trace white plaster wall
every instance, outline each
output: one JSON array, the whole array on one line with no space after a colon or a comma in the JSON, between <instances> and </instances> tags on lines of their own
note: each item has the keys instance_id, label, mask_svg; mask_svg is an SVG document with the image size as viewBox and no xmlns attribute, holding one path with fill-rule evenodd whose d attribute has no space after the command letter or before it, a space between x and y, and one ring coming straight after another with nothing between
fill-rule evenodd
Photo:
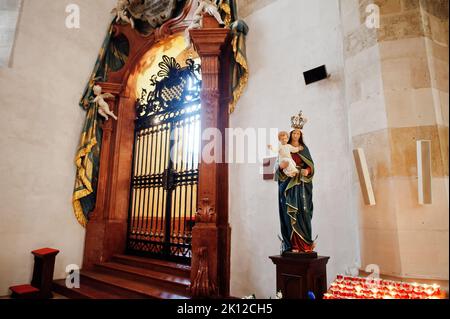
<instances>
[{"instance_id":1,"label":"white plaster wall","mask_svg":"<svg viewBox=\"0 0 450 319\"><path fill-rule=\"evenodd\" d=\"M114 4L115 0L79 0L75 1L59 0L24 0L23 9L19 23L11 68L0 68L0 145L2 152L0 163L0 238L3 246L0 252L0 295L8 295L8 286L30 282L33 262L30 251L41 247L53 247L61 251L56 259L55 278L64 278L66 265L74 263L81 266L84 241L84 230L77 222L73 214L71 200L75 170L73 162L85 114L77 105L94 64L111 18L109 13ZM81 29L67 29L65 25L65 7L72 2L78 4L81 11Z\"/></svg>"},{"instance_id":2,"label":"white plaster wall","mask_svg":"<svg viewBox=\"0 0 450 319\"><path fill-rule=\"evenodd\" d=\"M328 283L335 279L336 274L345 272L346 268L359 261L358 223L356 211L357 201L352 196L352 158L345 101L345 92L342 39L338 0L280 0L250 15L245 19L250 28L247 45L247 50L251 74L248 88L231 117L230 126L234 128L277 128L285 130L290 129L290 117L302 109L310 122L304 128L305 140L310 149L317 170L314 180L314 200L313 235L319 234L317 250L320 255L331 256L328 266ZM267 256L279 254L280 243L276 235L280 233L278 213L277 186L275 182L262 180L259 164L232 164L230 168L230 221L232 229L231 270L231 294L238 297L254 293L260 298L273 297L276 292L275 267ZM332 78L305 87L302 73L307 70L325 63Z\"/></svg>"}]
</instances>

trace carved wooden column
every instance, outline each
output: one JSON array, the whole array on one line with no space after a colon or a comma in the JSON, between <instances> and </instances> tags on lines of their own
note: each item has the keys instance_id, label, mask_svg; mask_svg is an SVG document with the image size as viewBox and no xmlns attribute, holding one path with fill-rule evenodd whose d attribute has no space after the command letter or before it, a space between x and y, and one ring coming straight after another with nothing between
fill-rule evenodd
<instances>
[{"instance_id":1,"label":"carved wooden column","mask_svg":"<svg viewBox=\"0 0 450 319\"><path fill-rule=\"evenodd\" d=\"M228 168L226 163L213 162L209 163L202 158L199 167L198 205L199 209L192 235L191 292L194 297L225 297L229 295L230 250L230 228L228 222ZM191 38L195 48L201 58L202 74L202 91L201 95L202 105L201 122L202 132L209 128L217 128L223 136L216 140L215 152L222 151L222 161L224 156L224 145L225 129L228 125L228 111L229 91L224 81L228 80L228 68L223 67L229 60L227 56L230 43L230 29L220 28L213 18L205 15L203 23L204 28L190 31ZM202 140L202 148L211 142Z\"/></svg>"},{"instance_id":2,"label":"carved wooden column","mask_svg":"<svg viewBox=\"0 0 450 319\"><path fill-rule=\"evenodd\" d=\"M107 261L114 254L125 252L128 211L128 200L130 173L132 158L133 133L134 107L127 97L122 95L122 85L114 83L98 83L102 88L104 93L112 93L116 98L107 100L111 110L118 116L118 120L111 119L103 122L102 127L103 132L100 159L100 168L98 180L96 205L86 229L85 245L83 265L84 269L92 268L94 263Z\"/></svg>"}]
</instances>

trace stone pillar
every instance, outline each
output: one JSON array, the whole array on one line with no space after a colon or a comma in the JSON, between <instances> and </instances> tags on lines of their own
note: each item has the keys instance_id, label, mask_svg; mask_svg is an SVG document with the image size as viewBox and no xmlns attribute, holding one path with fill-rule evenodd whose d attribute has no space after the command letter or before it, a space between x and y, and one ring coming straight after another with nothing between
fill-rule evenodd
<instances>
[{"instance_id":1,"label":"stone pillar","mask_svg":"<svg viewBox=\"0 0 450 319\"><path fill-rule=\"evenodd\" d=\"M230 258L229 254L230 238L230 228L228 222L228 178L227 166L216 161L210 163L202 158L199 167L198 202L199 211L193 231L192 239L191 292L194 297L206 297L225 296L229 295L229 272ZM230 30L219 27L213 18L205 15L203 24L204 28L190 31L193 44L201 59L202 73L202 91L201 95L202 105L201 122L202 132L210 128L217 128L223 135L228 122L227 114L227 104L223 101L227 101L228 91L223 91L223 80L227 78L225 73L228 72L221 65L226 57L224 53L229 43ZM223 151L223 139L219 137L216 141L214 152ZM202 150L210 141L202 141Z\"/></svg>"},{"instance_id":2,"label":"stone pillar","mask_svg":"<svg viewBox=\"0 0 450 319\"><path fill-rule=\"evenodd\" d=\"M377 202L376 206L364 206L355 170L354 179L354 192L360 217L360 238L362 265L379 264L381 274L406 278L427 278L437 280L448 280L448 204L448 34L448 1L400 0L367 0L351 1L341 0L341 18L343 27L346 93L351 136L354 148L363 148L366 155ZM418 200L416 149L416 140L431 140L432 154L432 205L419 205ZM380 10L380 28L368 28L365 22L369 14L365 11L369 4L376 4Z\"/></svg>"}]
</instances>

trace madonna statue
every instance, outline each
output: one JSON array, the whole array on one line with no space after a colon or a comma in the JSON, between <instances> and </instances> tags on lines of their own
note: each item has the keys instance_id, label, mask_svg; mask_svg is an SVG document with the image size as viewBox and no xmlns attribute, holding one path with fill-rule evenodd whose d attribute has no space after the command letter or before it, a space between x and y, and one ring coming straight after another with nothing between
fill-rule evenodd
<instances>
[{"instance_id":1,"label":"madonna statue","mask_svg":"<svg viewBox=\"0 0 450 319\"><path fill-rule=\"evenodd\" d=\"M279 197L279 211L282 237L283 241L282 248L283 253L287 252L298 253L312 253L315 247L314 241L312 238L312 231L311 222L313 215L313 209L312 194L313 188L312 181L314 174L314 164L309 151L308 147L304 144L302 130L307 118L304 118L301 111L298 116L293 116L291 120L293 129L290 133L288 144L301 149L298 153L291 153L292 159L295 161L298 171L296 175L292 177L287 176L283 171L287 166L287 162L276 163L275 168L275 180L278 181Z\"/></svg>"}]
</instances>

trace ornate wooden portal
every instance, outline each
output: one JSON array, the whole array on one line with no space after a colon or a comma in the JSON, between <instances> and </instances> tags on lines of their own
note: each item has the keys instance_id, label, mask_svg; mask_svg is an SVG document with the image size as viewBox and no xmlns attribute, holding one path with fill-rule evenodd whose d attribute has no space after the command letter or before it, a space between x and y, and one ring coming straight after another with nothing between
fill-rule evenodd
<instances>
[{"instance_id":1,"label":"ornate wooden portal","mask_svg":"<svg viewBox=\"0 0 450 319\"><path fill-rule=\"evenodd\" d=\"M116 98L106 101L118 117L117 121L109 120L102 125L103 132L96 205L86 229L83 269L89 270L97 263L110 260L113 255L141 249L137 245L153 246L153 253L167 256L191 258L191 292L194 297L229 296L230 250L230 228L228 222L228 168L226 163L205 163L201 161L187 160L171 162L167 154L171 143L184 145L181 134L178 141L175 133L195 128L218 128L223 134L228 126L228 107L230 99L229 77L231 50L230 30L219 27L215 20L205 16L203 29L191 30L191 36L196 50L201 57L202 73L201 91L197 93L201 100L201 108L197 102L190 106L182 104L170 109L136 108L136 100L143 98L136 93L136 76L139 72L146 54L154 45L176 33L183 32L187 26L183 21L191 10L191 1L180 16L167 22L149 36L142 36L129 26L115 24L114 37L125 37L129 43L129 54L124 66L119 70L108 72L108 83L100 83L104 92L113 94ZM152 197L157 197L161 206L152 214L148 204L156 203ZM181 157L192 155L191 151L180 151ZM161 153L152 157L149 153L151 149ZM221 153L224 154L224 133ZM201 141L200 148L210 141ZM171 98L167 90L166 97L165 102ZM211 289L198 289L198 287L210 287ZM196 191L198 200L193 199ZM195 218L194 228L190 229ZM179 209L174 205L177 201Z\"/></svg>"}]
</instances>

